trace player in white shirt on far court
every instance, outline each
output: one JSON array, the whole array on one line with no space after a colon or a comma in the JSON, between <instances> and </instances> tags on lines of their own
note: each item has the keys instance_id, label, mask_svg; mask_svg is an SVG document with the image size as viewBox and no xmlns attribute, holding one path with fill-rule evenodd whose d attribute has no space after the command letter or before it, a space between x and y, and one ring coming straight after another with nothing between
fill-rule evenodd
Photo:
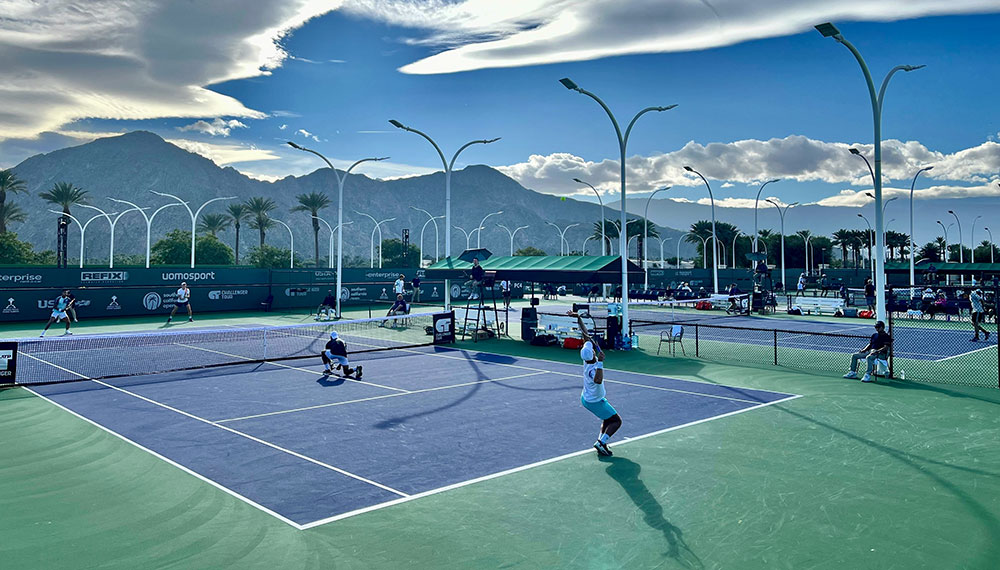
<instances>
[{"instance_id":1,"label":"player in white shirt on far court","mask_svg":"<svg viewBox=\"0 0 1000 570\"><path fill-rule=\"evenodd\" d=\"M65 320L65 330L64 335L71 335L70 328L70 320L66 312L72 305L72 297L69 290L64 290L60 296L55 299L51 315L40 336L44 337L46 332L52 324Z\"/></svg>"},{"instance_id":2,"label":"player in white shirt on far court","mask_svg":"<svg viewBox=\"0 0 1000 570\"><path fill-rule=\"evenodd\" d=\"M174 315L179 307L186 307L188 316L188 321L193 323L192 308L190 302L191 291L186 282L182 282L180 287L177 291L176 295L177 297L175 305L168 318L167 323L171 322Z\"/></svg>"},{"instance_id":3,"label":"player in white shirt on far court","mask_svg":"<svg viewBox=\"0 0 1000 570\"><path fill-rule=\"evenodd\" d=\"M593 446L600 456L609 456L613 454L606 443L622 425L622 419L606 398L606 389L604 385L604 377L603 362L605 356L598 343L589 335L580 315L574 312L569 312L570 316L575 316L585 344L579 353L584 362L583 377L583 389L581 395L581 405L602 420L600 434Z\"/></svg>"}]
</instances>

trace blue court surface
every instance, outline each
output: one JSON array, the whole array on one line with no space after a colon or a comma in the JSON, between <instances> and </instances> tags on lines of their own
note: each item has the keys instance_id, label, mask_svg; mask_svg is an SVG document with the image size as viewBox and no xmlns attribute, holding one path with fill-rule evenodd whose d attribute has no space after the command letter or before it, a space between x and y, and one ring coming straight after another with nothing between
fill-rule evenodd
<instances>
[{"instance_id":1,"label":"blue court surface","mask_svg":"<svg viewBox=\"0 0 1000 570\"><path fill-rule=\"evenodd\" d=\"M777 344L779 348L816 350L849 354L860 350L874 332L874 320L851 319L840 322L780 319L758 316L734 316L699 322L680 322L685 328L685 340L693 341L697 324L699 340L770 346L775 343L773 330L778 329ZM988 342L970 343L971 324L968 329L945 329L917 326L898 326L894 328L894 355L898 358L937 361L952 359L996 344L995 335ZM656 335L671 328L669 324L655 323L636 323L633 319L635 333Z\"/></svg>"},{"instance_id":2,"label":"blue court surface","mask_svg":"<svg viewBox=\"0 0 1000 570\"><path fill-rule=\"evenodd\" d=\"M320 362L242 364L219 368L31 387L34 392L301 530L374 509L576 455L595 453L591 447L601 422L580 406L581 366L439 347L393 350L365 362L362 382L322 376ZM611 442L612 448L627 455L623 442L793 399L795 395L695 382L614 370L614 355L609 356L607 378L608 397L625 421Z\"/></svg>"}]
</instances>

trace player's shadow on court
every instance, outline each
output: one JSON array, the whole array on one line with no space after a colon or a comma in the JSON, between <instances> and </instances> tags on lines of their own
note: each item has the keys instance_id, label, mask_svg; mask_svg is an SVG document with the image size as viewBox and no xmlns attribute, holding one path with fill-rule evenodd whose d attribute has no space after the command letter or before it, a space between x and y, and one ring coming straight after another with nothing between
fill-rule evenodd
<instances>
[{"instance_id":1,"label":"player's shadow on court","mask_svg":"<svg viewBox=\"0 0 1000 570\"><path fill-rule=\"evenodd\" d=\"M685 568L704 568L702 562L686 543L680 528L670 523L664 516L663 508L650 491L640 477L641 465L624 457L615 456L611 457L599 457L600 462L607 464L606 472L620 485L637 507L642 510L644 522L652 528L661 532L668 543L667 556L674 559Z\"/></svg>"},{"instance_id":2,"label":"player's shadow on court","mask_svg":"<svg viewBox=\"0 0 1000 570\"><path fill-rule=\"evenodd\" d=\"M328 375L330 376L322 376L315 381L322 386L327 387L339 386L345 383L345 378L340 376Z\"/></svg>"}]
</instances>

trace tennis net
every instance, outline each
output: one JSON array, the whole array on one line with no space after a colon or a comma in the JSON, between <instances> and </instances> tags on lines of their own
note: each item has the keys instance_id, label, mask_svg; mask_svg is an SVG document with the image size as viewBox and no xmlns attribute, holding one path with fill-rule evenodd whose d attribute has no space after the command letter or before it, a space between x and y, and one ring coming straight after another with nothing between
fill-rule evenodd
<instances>
[{"instance_id":1,"label":"tennis net","mask_svg":"<svg viewBox=\"0 0 1000 570\"><path fill-rule=\"evenodd\" d=\"M433 344L433 313L281 326L234 326L221 329L204 329L18 339L17 384L53 383L89 379L101 379L242 364L310 358L317 359L334 330L346 342L352 360L362 360L389 351Z\"/></svg>"}]
</instances>

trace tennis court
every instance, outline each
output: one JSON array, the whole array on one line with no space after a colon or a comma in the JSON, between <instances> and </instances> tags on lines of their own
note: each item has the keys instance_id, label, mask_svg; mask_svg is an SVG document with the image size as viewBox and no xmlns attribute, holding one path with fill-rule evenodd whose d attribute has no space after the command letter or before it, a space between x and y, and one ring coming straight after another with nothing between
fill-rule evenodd
<instances>
[{"instance_id":1,"label":"tennis court","mask_svg":"<svg viewBox=\"0 0 1000 570\"><path fill-rule=\"evenodd\" d=\"M361 381L323 375L320 360L252 363L213 368L34 386L31 390L67 410L152 453L297 528L304 529L360 513L581 454L594 454L590 446L600 423L579 405L579 367L568 364L439 347L392 350L362 361L365 372ZM628 420L616 439L625 442L796 398L791 394L687 381L616 370L607 376L615 405L627 411ZM65 375L76 360L83 377L101 365L78 354L60 360L57 371ZM173 345L175 358L197 358L206 350ZM213 341L213 351L230 352L223 341Z\"/></svg>"}]
</instances>

